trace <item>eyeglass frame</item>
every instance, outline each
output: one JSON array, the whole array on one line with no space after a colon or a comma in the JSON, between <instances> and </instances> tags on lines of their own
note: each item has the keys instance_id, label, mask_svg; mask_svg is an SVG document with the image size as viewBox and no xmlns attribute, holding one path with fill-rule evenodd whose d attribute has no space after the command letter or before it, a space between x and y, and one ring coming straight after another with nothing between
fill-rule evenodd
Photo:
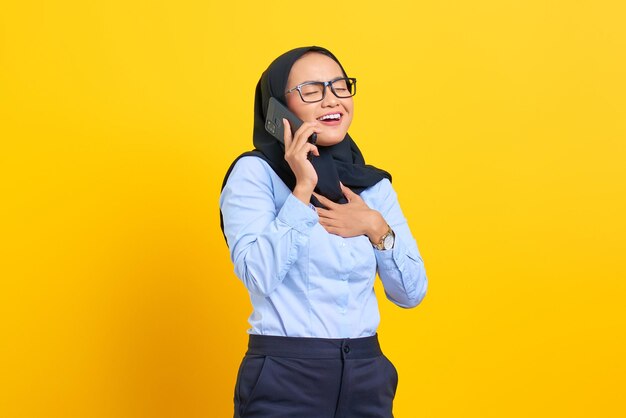
<instances>
[{"instance_id":1,"label":"eyeglass frame","mask_svg":"<svg viewBox=\"0 0 626 418\"><path fill-rule=\"evenodd\" d=\"M356 94L356 83L357 79L350 77L339 77L332 80L323 82L319 81L308 81L300 84L285 92L285 95L297 90L301 99L305 103L316 103L324 100L326 93L326 87L330 87L331 92L338 98L341 99L352 97ZM303 98L301 88L306 85L310 85L312 84L323 84L322 95L321 99L313 101L307 101ZM354 93L349 96L343 97L339 96L334 89L333 83L340 80L347 80L354 85Z\"/></svg>"}]
</instances>

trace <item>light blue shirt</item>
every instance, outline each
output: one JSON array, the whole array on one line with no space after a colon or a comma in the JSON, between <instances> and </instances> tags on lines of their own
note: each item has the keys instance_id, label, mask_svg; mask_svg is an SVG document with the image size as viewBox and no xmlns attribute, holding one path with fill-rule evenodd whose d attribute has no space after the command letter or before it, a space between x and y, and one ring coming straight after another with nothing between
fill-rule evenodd
<instances>
[{"instance_id":1,"label":"light blue shirt","mask_svg":"<svg viewBox=\"0 0 626 418\"><path fill-rule=\"evenodd\" d=\"M384 179L359 194L369 207L380 212L395 233L394 249L383 251L376 250L365 235L346 239L329 233L319 224L317 212L297 199L265 161L248 155L237 162L221 194L220 203L224 221L224 228L236 274L249 291L253 309L249 322L252 327L248 332L254 334L300 337L353 338L375 335L380 318L374 286L377 271L383 284L387 298L398 306L409 308L418 305L426 293L427 280L422 259L399 205L396 194L388 180Z\"/></svg>"}]
</instances>

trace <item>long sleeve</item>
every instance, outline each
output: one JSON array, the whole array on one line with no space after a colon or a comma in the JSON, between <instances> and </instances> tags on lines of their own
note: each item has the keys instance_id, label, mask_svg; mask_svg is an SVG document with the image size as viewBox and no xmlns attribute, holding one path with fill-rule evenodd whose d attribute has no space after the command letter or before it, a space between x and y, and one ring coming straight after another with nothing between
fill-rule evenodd
<instances>
[{"instance_id":1,"label":"long sleeve","mask_svg":"<svg viewBox=\"0 0 626 418\"><path fill-rule=\"evenodd\" d=\"M427 288L427 279L423 261L420 254L415 240L412 235L407 222L401 210L396 194L389 181L385 179L376 186L377 190L375 201L376 205L375 209L379 211L395 233L395 243L393 249L384 251L375 250L378 273L384 287L387 298L399 306L409 308L417 306L424 298Z\"/></svg>"},{"instance_id":2,"label":"long sleeve","mask_svg":"<svg viewBox=\"0 0 626 418\"><path fill-rule=\"evenodd\" d=\"M267 297L281 284L291 266L297 259L300 249L308 244L312 228L318 221L318 214L290 193L281 193L287 197L282 201L277 200L275 187L287 188L284 184L275 184L268 170L271 170L265 162L255 157L244 157L237 162L220 196L220 206L224 221L224 228L236 274L251 293Z\"/></svg>"},{"instance_id":3,"label":"long sleeve","mask_svg":"<svg viewBox=\"0 0 626 418\"><path fill-rule=\"evenodd\" d=\"M251 325L250 334L332 338L357 338L374 335L380 320L374 282L377 272L382 281L388 299L401 307L413 307L421 301L426 290L426 277L423 264L414 240L398 204L397 198L388 180L383 180L362 192L361 196L370 207L379 211L397 234L394 249L387 251L374 250L367 236L345 238L329 233L320 225L317 212L296 198L291 191L264 160L250 155L237 160L220 197L220 207L223 215L224 229L236 275L247 288L253 308L249 321Z\"/></svg>"}]
</instances>

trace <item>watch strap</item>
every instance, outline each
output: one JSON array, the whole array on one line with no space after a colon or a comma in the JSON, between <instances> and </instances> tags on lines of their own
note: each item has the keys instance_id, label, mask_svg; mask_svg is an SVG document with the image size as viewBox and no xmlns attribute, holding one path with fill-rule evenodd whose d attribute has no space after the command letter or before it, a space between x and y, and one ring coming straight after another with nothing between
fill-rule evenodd
<instances>
[{"instance_id":1,"label":"watch strap","mask_svg":"<svg viewBox=\"0 0 626 418\"><path fill-rule=\"evenodd\" d=\"M378 243L374 245L375 248L382 251L383 250L385 250L385 248L384 244L387 237L391 235L395 235L393 231L389 225L388 226L388 231L383 235Z\"/></svg>"}]
</instances>

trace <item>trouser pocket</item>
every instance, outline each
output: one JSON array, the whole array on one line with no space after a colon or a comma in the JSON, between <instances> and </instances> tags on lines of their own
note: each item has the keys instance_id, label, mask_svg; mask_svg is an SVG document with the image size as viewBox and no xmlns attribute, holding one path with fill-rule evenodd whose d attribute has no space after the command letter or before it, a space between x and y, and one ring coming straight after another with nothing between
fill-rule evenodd
<instances>
[{"instance_id":1,"label":"trouser pocket","mask_svg":"<svg viewBox=\"0 0 626 418\"><path fill-rule=\"evenodd\" d=\"M235 391L235 418L243 417L247 407L254 396L254 394L261 380L262 374L267 362L267 357L260 355L246 355L242 361L239 369Z\"/></svg>"},{"instance_id":2,"label":"trouser pocket","mask_svg":"<svg viewBox=\"0 0 626 418\"><path fill-rule=\"evenodd\" d=\"M388 366L389 374L393 387L393 390L394 396L397 389L398 381L398 373L396 368L392 362L383 354L382 356L385 360Z\"/></svg>"}]
</instances>

